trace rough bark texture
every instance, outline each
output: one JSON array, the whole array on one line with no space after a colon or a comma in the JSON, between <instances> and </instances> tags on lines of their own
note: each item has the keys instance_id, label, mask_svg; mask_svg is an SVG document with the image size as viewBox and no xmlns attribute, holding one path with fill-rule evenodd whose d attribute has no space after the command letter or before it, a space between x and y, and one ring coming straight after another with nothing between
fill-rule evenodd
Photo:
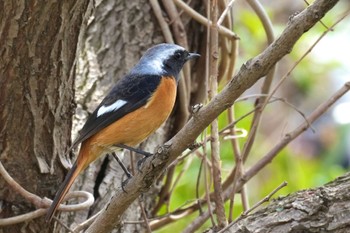
<instances>
[{"instance_id":1,"label":"rough bark texture","mask_svg":"<svg viewBox=\"0 0 350 233\"><path fill-rule=\"evenodd\" d=\"M47 196L52 197L63 177L63 168L57 161L57 156L63 156L70 138L72 106L74 94L73 90L74 76L73 70L80 29L89 1L63 1L35 2L21 0L23 1L0 1L0 124L0 159L13 178L29 191L43 197ZM12 191L4 181L0 179L1 218L28 212L34 208L17 194ZM43 228L44 219L38 219L29 223L15 225L1 229L1 232L50 232L50 228ZM54 175L47 175L52 171Z\"/></svg>"},{"instance_id":2,"label":"rough bark texture","mask_svg":"<svg viewBox=\"0 0 350 233\"><path fill-rule=\"evenodd\" d=\"M342 233L349 232L350 226L350 175L349 173L324 186L319 188L300 191L283 198L279 198L273 201L270 205L239 221L225 232L240 233L294 233L323 232Z\"/></svg>"},{"instance_id":3,"label":"rough bark texture","mask_svg":"<svg viewBox=\"0 0 350 233\"><path fill-rule=\"evenodd\" d=\"M71 121L74 106L73 99L74 94L73 87L75 82L77 107L73 129L79 130L89 114L101 100L115 82L123 76L138 60L147 48L164 41L159 25L153 16L148 0L134 1L95 1L95 11L88 23L85 17L89 2L67 2L63 1L46 3L25 1L14 3L0 1L0 40L1 44L0 81L0 117L0 159L13 177L17 181L29 191L42 196L53 197L63 179L71 159L64 156L70 139ZM90 210L77 213L63 214L61 219L69 226L73 226L95 213L107 203L116 188L120 186L123 175L113 159L106 157L97 161L81 175L72 189L81 189L93 192L96 198L96 203ZM0 179L0 196L3 208L0 217L6 217L28 212L34 208L22 199ZM170 127L169 122L141 146L149 152L167 139ZM6 228L3 232L19 232L20 228L25 231L27 226L34 232L44 232L42 219L24 227L20 225ZM139 205L135 203L125 215L125 219L137 220L141 217ZM155 196L159 190L155 187L145 199L146 212L154 207ZM80 27L84 24L88 25L82 44L78 46ZM125 232L138 230L141 225L132 224L120 230ZM67 231L57 223L55 229L46 229L47 231L62 232ZM78 47L82 48L78 61L76 52ZM77 64L77 79L75 80L75 64Z\"/></svg>"}]
</instances>

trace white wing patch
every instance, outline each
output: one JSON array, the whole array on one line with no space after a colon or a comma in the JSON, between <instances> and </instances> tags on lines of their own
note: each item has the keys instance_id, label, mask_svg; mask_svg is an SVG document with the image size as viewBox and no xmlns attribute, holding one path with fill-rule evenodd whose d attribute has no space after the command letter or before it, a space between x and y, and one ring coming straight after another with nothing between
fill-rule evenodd
<instances>
[{"instance_id":1,"label":"white wing patch","mask_svg":"<svg viewBox=\"0 0 350 233\"><path fill-rule=\"evenodd\" d=\"M126 104L128 102L120 99L118 100L112 104L107 106L104 105L99 108L97 112L97 117L98 117L106 113L118 110L120 108Z\"/></svg>"}]
</instances>

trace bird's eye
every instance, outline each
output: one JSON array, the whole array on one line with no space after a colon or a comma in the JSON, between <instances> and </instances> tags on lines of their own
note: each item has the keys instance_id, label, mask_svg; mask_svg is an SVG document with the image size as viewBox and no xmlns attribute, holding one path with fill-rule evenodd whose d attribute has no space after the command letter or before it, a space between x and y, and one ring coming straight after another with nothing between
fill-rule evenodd
<instances>
[{"instance_id":1,"label":"bird's eye","mask_svg":"<svg viewBox=\"0 0 350 233\"><path fill-rule=\"evenodd\" d=\"M174 55L176 59L181 59L182 56L181 53L177 52L178 53L174 53L176 54Z\"/></svg>"}]
</instances>

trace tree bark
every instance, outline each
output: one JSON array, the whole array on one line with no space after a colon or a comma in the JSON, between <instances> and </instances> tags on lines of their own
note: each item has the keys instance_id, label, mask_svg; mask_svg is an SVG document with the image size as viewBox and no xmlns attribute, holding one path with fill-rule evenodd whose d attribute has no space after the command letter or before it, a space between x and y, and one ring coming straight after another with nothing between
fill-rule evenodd
<instances>
[{"instance_id":1,"label":"tree bark","mask_svg":"<svg viewBox=\"0 0 350 233\"><path fill-rule=\"evenodd\" d=\"M63 156L70 138L71 124L71 117L73 110L73 103L74 66L80 29L83 24L85 12L88 6L88 1L79 1L33 2L21 0L23 1L0 1L0 93L0 159L13 178L29 191L43 197L47 196L52 197L57 189L64 175L62 167L57 161L57 157ZM0 179L1 218L18 215L33 210L33 206L26 202L5 183L3 179ZM2 228L2 232L52 232L50 228L43 228L44 224L43 217L34 221Z\"/></svg>"},{"instance_id":2,"label":"tree bark","mask_svg":"<svg viewBox=\"0 0 350 233\"><path fill-rule=\"evenodd\" d=\"M248 216L244 217L224 232L239 233L261 233L265 232L274 233L280 233L323 232L342 233L349 232L350 226L350 173L349 173L323 186L318 188L299 191L282 198L278 198L266 207Z\"/></svg>"},{"instance_id":3,"label":"tree bark","mask_svg":"<svg viewBox=\"0 0 350 233\"><path fill-rule=\"evenodd\" d=\"M92 111L115 82L123 76L138 60L147 48L164 41L160 28L153 15L148 1L127 2L120 1L97 1L93 18L85 17L89 2L80 1L76 2L40 3L31 4L26 1L16 3L0 2L0 40L2 44L1 50L0 109L0 158L12 177L29 191L40 196L53 197L73 159L65 156L65 152L70 141L71 117L74 112L74 85L78 89L76 97L77 106L73 129L78 130ZM95 213L107 203L116 188L120 186L123 176L113 159L105 157L95 163L80 176L72 189L80 189L91 191L96 197L95 205L87 212L63 214L61 219L70 226L80 222ZM0 183L0 196L3 206L0 217L4 218L30 212L34 208L9 188L1 178ZM142 145L143 149L151 151L156 146L168 139L171 126L169 122ZM48 228L44 230L41 226L45 224L41 218L25 226L36 232L66 231L58 223L55 229ZM141 218L139 205L135 204L124 218L133 220ZM160 191L155 188L142 204L151 210L155 200L154 195ZM26 228L21 224L3 229L7 232L17 232ZM124 226L123 231L135 231L135 224L128 228ZM82 25L88 25L86 34L80 33ZM79 35L85 35L81 47L78 43ZM76 60L79 46L83 50ZM76 80L75 64L78 68Z\"/></svg>"}]
</instances>

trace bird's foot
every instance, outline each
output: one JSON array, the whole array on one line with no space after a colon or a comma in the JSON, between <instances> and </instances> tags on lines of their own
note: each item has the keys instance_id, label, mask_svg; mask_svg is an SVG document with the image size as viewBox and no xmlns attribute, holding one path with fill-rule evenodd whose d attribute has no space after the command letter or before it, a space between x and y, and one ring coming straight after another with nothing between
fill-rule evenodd
<instances>
[{"instance_id":1,"label":"bird's foot","mask_svg":"<svg viewBox=\"0 0 350 233\"><path fill-rule=\"evenodd\" d=\"M124 193L127 193L127 190L126 192L125 187L129 181L132 177L132 175L128 176L127 175L127 179L121 182L121 187Z\"/></svg>"}]
</instances>

